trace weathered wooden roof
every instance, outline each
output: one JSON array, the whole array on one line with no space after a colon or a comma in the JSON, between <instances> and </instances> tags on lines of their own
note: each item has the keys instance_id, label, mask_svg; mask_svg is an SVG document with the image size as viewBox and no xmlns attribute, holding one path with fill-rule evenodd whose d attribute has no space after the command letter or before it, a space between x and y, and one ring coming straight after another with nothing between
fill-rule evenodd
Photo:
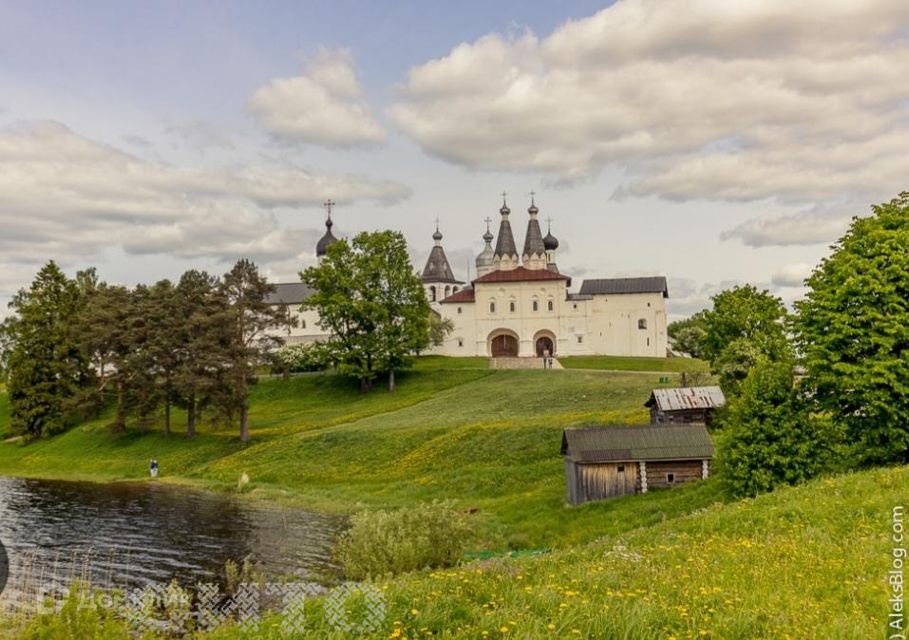
<instances>
[{"instance_id":1,"label":"weathered wooden roof","mask_svg":"<svg viewBox=\"0 0 909 640\"><path fill-rule=\"evenodd\" d=\"M664 298L668 297L668 287L666 278L662 276L649 277L616 278L606 279L592 279L584 280L580 289L580 294L599 295L654 293L662 293Z\"/></svg>"},{"instance_id":2,"label":"weathered wooden roof","mask_svg":"<svg viewBox=\"0 0 909 640\"><path fill-rule=\"evenodd\" d=\"M709 459L713 457L714 448L706 427L700 424L668 424L664 425L632 425L573 428L563 430L561 454L579 463L649 461L688 459Z\"/></svg>"},{"instance_id":3,"label":"weathered wooden roof","mask_svg":"<svg viewBox=\"0 0 909 640\"><path fill-rule=\"evenodd\" d=\"M306 284L301 282L294 283L281 283L275 284L275 291L266 297L267 304L301 304L315 291Z\"/></svg>"},{"instance_id":4,"label":"weathered wooden roof","mask_svg":"<svg viewBox=\"0 0 909 640\"><path fill-rule=\"evenodd\" d=\"M659 410L664 411L717 408L725 405L725 398L720 386L703 386L701 387L666 388L654 389L650 397L644 406L650 407L656 404Z\"/></svg>"}]
</instances>

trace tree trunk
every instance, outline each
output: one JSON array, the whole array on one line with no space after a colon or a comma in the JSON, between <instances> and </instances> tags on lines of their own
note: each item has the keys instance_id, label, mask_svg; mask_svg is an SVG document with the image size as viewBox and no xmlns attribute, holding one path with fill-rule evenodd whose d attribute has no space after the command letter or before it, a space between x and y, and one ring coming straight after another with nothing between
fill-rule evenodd
<instances>
[{"instance_id":1,"label":"tree trunk","mask_svg":"<svg viewBox=\"0 0 909 640\"><path fill-rule=\"evenodd\" d=\"M360 378L360 392L365 394L369 391L371 386L369 377L365 376Z\"/></svg>"},{"instance_id":2,"label":"tree trunk","mask_svg":"<svg viewBox=\"0 0 909 640\"><path fill-rule=\"evenodd\" d=\"M121 433L125 432L126 413L125 408L125 394L123 382L118 379L116 384L117 390L117 405L115 419L113 426L113 431L116 433Z\"/></svg>"},{"instance_id":3,"label":"tree trunk","mask_svg":"<svg viewBox=\"0 0 909 640\"><path fill-rule=\"evenodd\" d=\"M249 437L248 410L247 401L245 398L240 405L240 429L241 441L245 447L248 443Z\"/></svg>"},{"instance_id":4,"label":"tree trunk","mask_svg":"<svg viewBox=\"0 0 909 640\"><path fill-rule=\"evenodd\" d=\"M396 390L395 371L394 369L390 369L389 375L388 388L389 392L393 392Z\"/></svg>"},{"instance_id":5,"label":"tree trunk","mask_svg":"<svg viewBox=\"0 0 909 640\"><path fill-rule=\"evenodd\" d=\"M171 421L171 402L169 397L165 397L164 418L164 427L163 429L165 437L170 435Z\"/></svg>"},{"instance_id":6,"label":"tree trunk","mask_svg":"<svg viewBox=\"0 0 909 640\"><path fill-rule=\"evenodd\" d=\"M187 436L193 439L196 435L196 403L194 394L189 394L187 401Z\"/></svg>"}]
</instances>

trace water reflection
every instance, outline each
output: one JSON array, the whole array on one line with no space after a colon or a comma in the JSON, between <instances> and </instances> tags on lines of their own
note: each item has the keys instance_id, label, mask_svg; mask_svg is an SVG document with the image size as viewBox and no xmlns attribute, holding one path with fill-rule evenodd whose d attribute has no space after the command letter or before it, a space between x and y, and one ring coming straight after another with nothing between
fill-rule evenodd
<instances>
[{"instance_id":1,"label":"water reflection","mask_svg":"<svg viewBox=\"0 0 909 640\"><path fill-rule=\"evenodd\" d=\"M259 570L269 578L293 576L311 580L336 571L329 554L334 537L343 524L340 518L302 511L269 508L209 493L151 483L125 483L107 484L21 479L0 477L0 537L10 557L10 588L27 576L33 581L70 574L106 586L131 587L177 579L184 584L220 580L226 560L252 556Z\"/></svg>"}]
</instances>

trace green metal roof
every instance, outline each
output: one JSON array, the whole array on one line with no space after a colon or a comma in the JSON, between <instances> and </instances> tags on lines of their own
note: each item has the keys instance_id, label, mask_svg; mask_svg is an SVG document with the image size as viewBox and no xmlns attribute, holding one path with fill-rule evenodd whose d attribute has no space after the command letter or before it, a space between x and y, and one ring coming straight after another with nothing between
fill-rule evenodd
<instances>
[{"instance_id":1,"label":"green metal roof","mask_svg":"<svg viewBox=\"0 0 909 640\"><path fill-rule=\"evenodd\" d=\"M659 425L638 425L604 426L566 429L563 433L561 453L576 462L648 461L684 459L708 459L714 456L714 446L705 426L700 424L663 424Z\"/></svg>"}]
</instances>

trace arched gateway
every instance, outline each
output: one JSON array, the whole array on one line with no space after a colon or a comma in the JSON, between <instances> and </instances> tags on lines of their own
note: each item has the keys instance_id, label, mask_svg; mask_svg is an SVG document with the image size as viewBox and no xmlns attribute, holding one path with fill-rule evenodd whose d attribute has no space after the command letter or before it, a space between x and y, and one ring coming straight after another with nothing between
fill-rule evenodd
<instances>
[{"instance_id":1,"label":"arched gateway","mask_svg":"<svg viewBox=\"0 0 909 640\"><path fill-rule=\"evenodd\" d=\"M556 342L554 334L549 331L544 330L537 333L534 338L534 345L535 353L538 357L551 356L556 356Z\"/></svg>"},{"instance_id":2,"label":"arched gateway","mask_svg":"<svg viewBox=\"0 0 909 640\"><path fill-rule=\"evenodd\" d=\"M489 341L489 346L492 357L517 357L519 352L519 342L516 335L509 331L500 330L490 334Z\"/></svg>"}]
</instances>

